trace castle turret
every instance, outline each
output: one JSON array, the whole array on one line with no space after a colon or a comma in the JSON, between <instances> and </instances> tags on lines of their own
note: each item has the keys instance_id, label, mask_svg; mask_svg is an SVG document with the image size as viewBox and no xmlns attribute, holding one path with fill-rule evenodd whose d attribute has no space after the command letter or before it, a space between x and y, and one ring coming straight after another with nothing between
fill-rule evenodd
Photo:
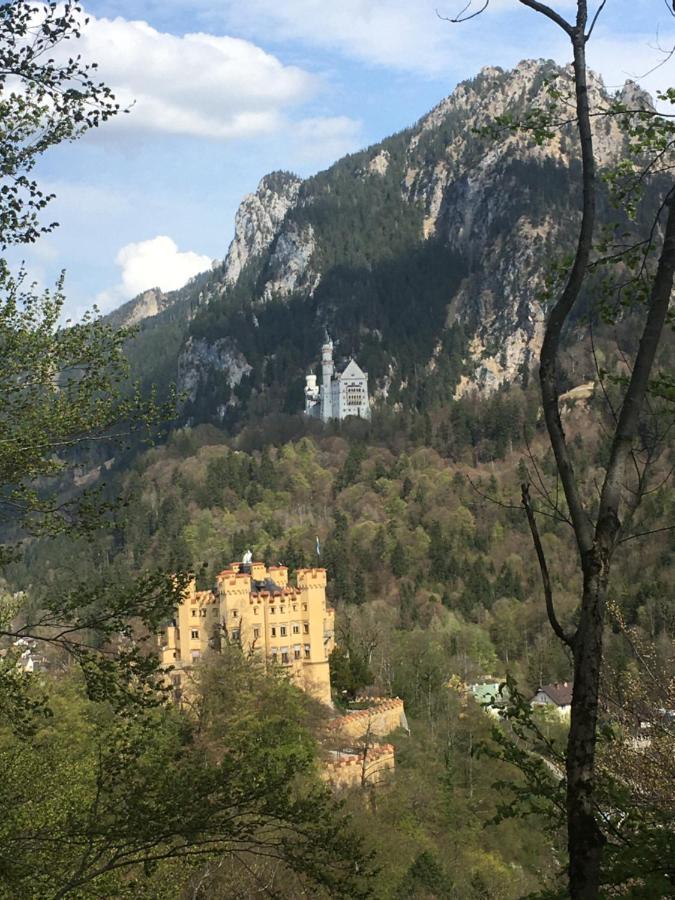
<instances>
[{"instance_id":1,"label":"castle turret","mask_svg":"<svg viewBox=\"0 0 675 900\"><path fill-rule=\"evenodd\" d=\"M318 411L317 404L319 399L320 391L317 382L317 376L313 374L306 375L306 384L304 392L305 396L305 414L309 416L316 416Z\"/></svg>"},{"instance_id":2,"label":"castle turret","mask_svg":"<svg viewBox=\"0 0 675 900\"><path fill-rule=\"evenodd\" d=\"M329 337L326 342L322 347L322 375L321 398L321 417L322 421L327 422L333 417L332 390L332 381L334 372L333 353L333 344Z\"/></svg>"}]
</instances>

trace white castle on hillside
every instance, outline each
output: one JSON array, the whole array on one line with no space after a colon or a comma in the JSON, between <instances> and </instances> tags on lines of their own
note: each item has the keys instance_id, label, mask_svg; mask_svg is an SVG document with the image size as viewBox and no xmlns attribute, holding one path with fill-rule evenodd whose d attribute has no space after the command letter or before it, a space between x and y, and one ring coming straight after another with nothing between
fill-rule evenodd
<instances>
[{"instance_id":1,"label":"white castle on hillside","mask_svg":"<svg viewBox=\"0 0 675 900\"><path fill-rule=\"evenodd\" d=\"M333 358L333 343L328 337L322 348L322 383L320 388L317 384L317 376L313 374L306 376L305 397L305 415L318 418L325 422L333 419L344 420L348 415L369 419L371 414L368 390L368 376L358 365L355 360L351 359L342 373L336 374Z\"/></svg>"}]
</instances>

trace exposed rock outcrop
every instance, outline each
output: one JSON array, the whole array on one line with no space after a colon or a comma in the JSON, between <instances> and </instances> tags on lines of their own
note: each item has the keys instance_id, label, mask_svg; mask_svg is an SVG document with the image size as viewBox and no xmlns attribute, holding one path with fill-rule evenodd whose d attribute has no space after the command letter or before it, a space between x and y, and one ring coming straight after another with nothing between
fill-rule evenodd
<instances>
[{"instance_id":1,"label":"exposed rock outcrop","mask_svg":"<svg viewBox=\"0 0 675 900\"><path fill-rule=\"evenodd\" d=\"M294 222L288 228L280 233L269 261L267 269L267 276L262 294L267 300L275 295L283 297L297 290L305 289L310 295L318 283L320 276L312 272L310 265L315 248L314 230L311 224L302 230L298 229Z\"/></svg>"},{"instance_id":2,"label":"exposed rock outcrop","mask_svg":"<svg viewBox=\"0 0 675 900\"><path fill-rule=\"evenodd\" d=\"M526 60L510 72L488 66L476 78L461 85L422 120L410 139L402 190L411 203L422 204L424 238L439 236L469 260L469 272L452 304L453 315L474 333L469 356L475 375L463 379L457 393L473 389L492 390L515 378L538 357L543 336L544 313L541 302L547 268L541 262L553 259L562 234L574 223L573 213L565 221L552 217L534 195L538 186L517 181L523 163L536 161L546 171L572 172L577 156L577 141L570 125L539 147L527 133L508 129L478 154L477 134L505 114L519 120L527 110L547 108L552 101L547 85L554 82L557 91L572 92L571 71L544 60ZM617 161L625 145L615 119L597 119L594 128L596 156L601 167ZM425 139L436 139L440 131L445 137L432 166L419 163ZM591 100L598 109L609 101L602 80L591 72L589 80ZM621 98L626 103L645 105L649 98L632 83L627 83ZM524 210L514 221L514 200L518 197Z\"/></svg>"},{"instance_id":3,"label":"exposed rock outcrop","mask_svg":"<svg viewBox=\"0 0 675 900\"><path fill-rule=\"evenodd\" d=\"M171 297L157 288L151 288L117 309L109 317L114 320L117 327L128 327L136 325L149 318L155 317L171 305Z\"/></svg>"},{"instance_id":4,"label":"exposed rock outcrop","mask_svg":"<svg viewBox=\"0 0 675 900\"><path fill-rule=\"evenodd\" d=\"M189 338L178 360L178 392L184 395L188 401L194 402L200 388L215 372L219 372L224 383L230 390L239 385L243 377L251 372L252 368L231 338L222 338L212 342L201 339ZM223 418L227 406L237 401L228 396L217 408L219 418Z\"/></svg>"},{"instance_id":5,"label":"exposed rock outcrop","mask_svg":"<svg viewBox=\"0 0 675 900\"><path fill-rule=\"evenodd\" d=\"M277 172L266 176L261 180L255 193L247 195L242 201L236 214L235 223L235 233L226 257L224 271L224 280L226 285L234 285L247 262L253 258L265 252L273 243L288 212L296 203L301 180L289 173Z\"/></svg>"}]
</instances>

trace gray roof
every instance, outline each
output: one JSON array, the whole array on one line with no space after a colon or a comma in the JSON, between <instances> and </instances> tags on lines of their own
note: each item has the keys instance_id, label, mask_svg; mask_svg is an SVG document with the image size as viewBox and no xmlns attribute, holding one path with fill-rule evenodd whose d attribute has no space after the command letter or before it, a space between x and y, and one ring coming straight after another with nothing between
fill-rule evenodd
<instances>
[{"instance_id":1,"label":"gray roof","mask_svg":"<svg viewBox=\"0 0 675 900\"><path fill-rule=\"evenodd\" d=\"M546 694L552 702L558 706L566 706L571 704L572 700L573 682L563 682L561 683L553 683L540 686L537 692L542 692Z\"/></svg>"},{"instance_id":2,"label":"gray roof","mask_svg":"<svg viewBox=\"0 0 675 900\"><path fill-rule=\"evenodd\" d=\"M367 374L359 366L354 359L350 359L350 360L343 372L338 377L339 379L352 378L366 378Z\"/></svg>"}]
</instances>

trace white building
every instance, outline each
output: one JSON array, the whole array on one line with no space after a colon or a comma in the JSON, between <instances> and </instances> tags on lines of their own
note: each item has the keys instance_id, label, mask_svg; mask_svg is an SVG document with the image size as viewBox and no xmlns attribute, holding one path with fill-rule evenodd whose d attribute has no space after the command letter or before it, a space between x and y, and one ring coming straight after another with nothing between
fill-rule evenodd
<instances>
[{"instance_id":1,"label":"white building","mask_svg":"<svg viewBox=\"0 0 675 900\"><path fill-rule=\"evenodd\" d=\"M530 701L532 707L543 707L552 708L557 711L561 718L566 718L570 716L573 690L573 685L570 681L569 682L555 683L540 686L535 694Z\"/></svg>"},{"instance_id":2,"label":"white building","mask_svg":"<svg viewBox=\"0 0 675 900\"><path fill-rule=\"evenodd\" d=\"M368 390L368 376L352 358L342 372L337 375L333 360L333 343L329 338L322 347L322 386L317 386L317 377L313 374L306 376L305 399L305 415L318 418L325 422L334 419L342 420L349 416L354 416L369 419L371 414Z\"/></svg>"}]
</instances>

